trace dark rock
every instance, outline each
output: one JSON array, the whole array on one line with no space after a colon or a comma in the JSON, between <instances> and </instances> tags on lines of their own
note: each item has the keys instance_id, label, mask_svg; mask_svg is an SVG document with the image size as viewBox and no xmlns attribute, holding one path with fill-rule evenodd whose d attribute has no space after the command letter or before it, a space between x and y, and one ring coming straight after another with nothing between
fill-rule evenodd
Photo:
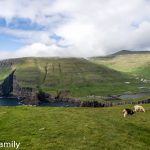
<instances>
[{"instance_id":1,"label":"dark rock","mask_svg":"<svg viewBox=\"0 0 150 150\"><path fill-rule=\"evenodd\" d=\"M39 91L37 95L38 96L38 100L42 102L49 102L51 98L50 94L46 93L42 91Z\"/></svg>"},{"instance_id":2,"label":"dark rock","mask_svg":"<svg viewBox=\"0 0 150 150\"><path fill-rule=\"evenodd\" d=\"M0 92L2 96L9 96L13 90L13 77L15 70L3 81L3 83L1 85Z\"/></svg>"}]
</instances>

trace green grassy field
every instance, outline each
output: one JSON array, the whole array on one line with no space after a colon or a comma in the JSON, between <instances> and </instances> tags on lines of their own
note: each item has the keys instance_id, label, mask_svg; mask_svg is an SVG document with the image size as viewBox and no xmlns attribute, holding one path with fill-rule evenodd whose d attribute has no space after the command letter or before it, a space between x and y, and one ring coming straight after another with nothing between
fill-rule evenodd
<instances>
[{"instance_id":1,"label":"green grassy field","mask_svg":"<svg viewBox=\"0 0 150 150\"><path fill-rule=\"evenodd\" d=\"M150 150L150 105L148 104L143 105L146 109L146 113L137 113L132 116L128 116L127 118L123 118L122 109L126 107L130 108L134 107L130 105L107 108L75 108L37 107L24 106L14 107L1 107L0 110L0 141L2 142L15 140L17 142L21 142L20 149L23 150L60 150L102 150L100 149L109 150Z\"/></svg>"}]
</instances>

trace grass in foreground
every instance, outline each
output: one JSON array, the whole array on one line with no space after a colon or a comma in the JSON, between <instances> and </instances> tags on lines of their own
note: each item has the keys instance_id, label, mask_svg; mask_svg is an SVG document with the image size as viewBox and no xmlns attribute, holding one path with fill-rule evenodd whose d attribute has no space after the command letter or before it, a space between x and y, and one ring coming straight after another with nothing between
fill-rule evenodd
<instances>
[{"instance_id":1,"label":"grass in foreground","mask_svg":"<svg viewBox=\"0 0 150 150\"><path fill-rule=\"evenodd\" d=\"M127 118L123 118L121 113L123 108L127 107L131 108L134 107L130 105L126 106L121 106L109 108L70 108L40 107L31 107L27 106L15 107L0 107L0 116L1 117L0 124L0 141L10 141L15 140L21 143L20 149L23 150L46 150L50 149L55 150L100 150L102 149L107 150L130 150L134 149L139 150L148 150L150 146L150 108L149 104L143 106L147 109L147 113L138 113L132 116L128 116Z\"/></svg>"}]
</instances>

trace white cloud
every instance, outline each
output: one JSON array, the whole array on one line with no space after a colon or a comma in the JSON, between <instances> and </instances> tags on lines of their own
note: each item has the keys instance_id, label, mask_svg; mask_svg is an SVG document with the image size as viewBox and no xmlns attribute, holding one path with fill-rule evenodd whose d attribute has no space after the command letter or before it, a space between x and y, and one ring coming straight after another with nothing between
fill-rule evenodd
<instances>
[{"instance_id":1,"label":"white cloud","mask_svg":"<svg viewBox=\"0 0 150 150\"><path fill-rule=\"evenodd\" d=\"M13 58L26 57L30 57L34 56L39 57L59 57L57 56L64 57L68 57L72 56L81 57L80 53L77 52L79 51L72 51L72 48L71 47L65 48L65 51L64 48L60 47L55 44L49 46L41 43L34 43L30 45L28 45L14 52L12 51L0 51L1 60L2 59Z\"/></svg>"},{"instance_id":2,"label":"white cloud","mask_svg":"<svg viewBox=\"0 0 150 150\"><path fill-rule=\"evenodd\" d=\"M59 54L62 54L60 55L64 57L70 54L66 53L66 55L63 50L63 48L61 48L55 45L55 44L48 46L44 44L40 43L32 43L34 44L25 47L17 51L17 54L14 54L19 57L22 56L33 56L42 57L55 56L59 56Z\"/></svg>"},{"instance_id":3,"label":"white cloud","mask_svg":"<svg viewBox=\"0 0 150 150\"><path fill-rule=\"evenodd\" d=\"M114 52L115 51L123 49L141 50L145 50L150 48L149 37L150 39L150 2L147 0L96 0L88 0L41 0L43 1L35 0L4 0L0 1L0 16L5 17L8 22L14 17L19 17L28 18L32 20L32 22L36 22L46 27L46 31L27 31L7 29L1 29L0 32L8 33L18 37L26 42L27 46L15 51L13 56L30 56L28 55L37 56L70 56L85 57L97 55L102 55ZM55 43L48 37L52 34L60 35L65 40ZM68 47L59 47L59 43L66 43L70 46ZM6 58L7 56L7 52L5 52Z\"/></svg>"}]
</instances>

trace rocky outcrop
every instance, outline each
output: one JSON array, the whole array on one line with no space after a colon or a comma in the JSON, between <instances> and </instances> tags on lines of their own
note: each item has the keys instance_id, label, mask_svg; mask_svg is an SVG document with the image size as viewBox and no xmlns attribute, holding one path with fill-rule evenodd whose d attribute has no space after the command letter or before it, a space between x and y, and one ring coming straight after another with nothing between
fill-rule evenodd
<instances>
[{"instance_id":1,"label":"rocky outcrop","mask_svg":"<svg viewBox=\"0 0 150 150\"><path fill-rule=\"evenodd\" d=\"M11 95L12 91L13 93L13 78L15 70L3 81L3 82L0 87L0 95L4 96L8 96Z\"/></svg>"},{"instance_id":2,"label":"rocky outcrop","mask_svg":"<svg viewBox=\"0 0 150 150\"><path fill-rule=\"evenodd\" d=\"M13 96L14 94L17 98L18 97L23 100L23 103L29 105L38 105L39 101L37 95L37 93L33 88L29 87L22 87L20 86L18 81L15 75L14 74L13 81Z\"/></svg>"},{"instance_id":3,"label":"rocky outcrop","mask_svg":"<svg viewBox=\"0 0 150 150\"><path fill-rule=\"evenodd\" d=\"M80 99L70 98L61 98L63 99L50 98L49 101L50 103L54 103L52 102L56 103L59 102L57 103L63 102L61 103L65 102L63 103L68 103L68 106L81 107L111 107L114 105L111 103L104 103L96 101L91 101L93 100L89 101L90 100L86 101L81 101ZM43 102L41 101L40 101L41 103Z\"/></svg>"},{"instance_id":4,"label":"rocky outcrop","mask_svg":"<svg viewBox=\"0 0 150 150\"><path fill-rule=\"evenodd\" d=\"M4 97L13 96L20 98L24 104L31 105L38 105L39 100L38 102L37 92L30 87L22 87L20 86L18 81L17 80L15 74L14 76L15 71L15 69L13 72L8 75L8 77L6 77L0 86L0 95Z\"/></svg>"},{"instance_id":5,"label":"rocky outcrop","mask_svg":"<svg viewBox=\"0 0 150 150\"><path fill-rule=\"evenodd\" d=\"M45 102L49 102L52 97L51 96L51 95L40 90L37 95L38 99L40 102L40 103Z\"/></svg>"},{"instance_id":6,"label":"rocky outcrop","mask_svg":"<svg viewBox=\"0 0 150 150\"><path fill-rule=\"evenodd\" d=\"M139 101L138 100L138 104L146 104L150 103L150 99L148 99Z\"/></svg>"}]
</instances>

